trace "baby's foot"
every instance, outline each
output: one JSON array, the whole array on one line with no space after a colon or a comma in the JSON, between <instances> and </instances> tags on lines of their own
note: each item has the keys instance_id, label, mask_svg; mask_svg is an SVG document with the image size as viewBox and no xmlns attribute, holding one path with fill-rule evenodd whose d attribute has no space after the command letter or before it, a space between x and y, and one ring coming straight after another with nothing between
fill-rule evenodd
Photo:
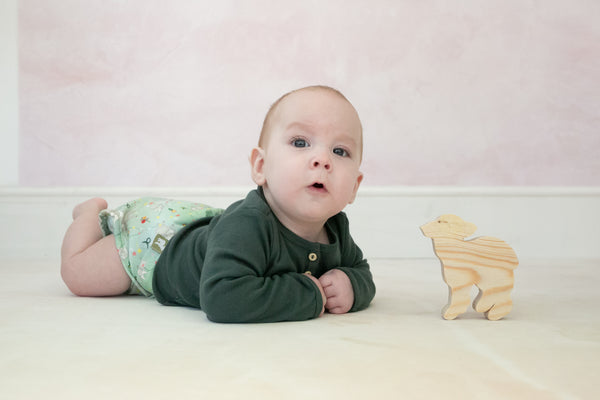
<instances>
[{"instance_id":1,"label":"baby's foot","mask_svg":"<svg viewBox=\"0 0 600 400\"><path fill-rule=\"evenodd\" d=\"M87 213L91 213L98 214L102 210L108 207L106 200L99 198L92 198L78 205L74 208L72 213L73 219L75 219L82 214Z\"/></svg>"}]
</instances>

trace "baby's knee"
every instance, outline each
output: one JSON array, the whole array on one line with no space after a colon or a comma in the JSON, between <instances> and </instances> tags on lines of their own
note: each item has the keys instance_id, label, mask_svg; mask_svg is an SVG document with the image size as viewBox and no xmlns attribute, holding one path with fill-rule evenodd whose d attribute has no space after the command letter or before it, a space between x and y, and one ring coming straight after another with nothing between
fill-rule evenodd
<instances>
[{"instance_id":1,"label":"baby's knee","mask_svg":"<svg viewBox=\"0 0 600 400\"><path fill-rule=\"evenodd\" d=\"M60 271L62 280L73 294L78 295L82 295L77 293L79 292L76 282L76 278L75 269L73 265L73 261L70 258L68 259L63 258L61 261L61 267Z\"/></svg>"},{"instance_id":2,"label":"baby's knee","mask_svg":"<svg viewBox=\"0 0 600 400\"><path fill-rule=\"evenodd\" d=\"M86 292L81 278L81 271L78 271L76 257L72 257L68 258L63 258L61 261L61 277L63 281L69 290L74 294L78 296L86 296Z\"/></svg>"},{"instance_id":3,"label":"baby's knee","mask_svg":"<svg viewBox=\"0 0 600 400\"><path fill-rule=\"evenodd\" d=\"M81 203L74 207L72 214L73 219L75 219L80 215L86 213L92 213L96 214L108 207L108 204L106 200L102 198L96 197L97 198L92 198Z\"/></svg>"}]
</instances>

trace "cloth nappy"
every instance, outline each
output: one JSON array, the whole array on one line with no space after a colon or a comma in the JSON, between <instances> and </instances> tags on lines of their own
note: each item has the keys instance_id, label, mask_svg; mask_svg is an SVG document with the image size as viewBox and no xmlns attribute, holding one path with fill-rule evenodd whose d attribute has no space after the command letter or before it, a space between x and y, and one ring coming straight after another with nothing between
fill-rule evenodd
<instances>
[{"instance_id":1,"label":"cloth nappy","mask_svg":"<svg viewBox=\"0 0 600 400\"><path fill-rule=\"evenodd\" d=\"M181 228L198 219L211 217L221 214L224 210L197 203L149 197L145 197L127 203L115 209L109 210L102 210L99 215L100 224L102 231L105 236L113 234L121 261L132 282L129 294L142 294L146 296L153 296L152 283L153 272L160 255L169 241Z\"/></svg>"}]
</instances>

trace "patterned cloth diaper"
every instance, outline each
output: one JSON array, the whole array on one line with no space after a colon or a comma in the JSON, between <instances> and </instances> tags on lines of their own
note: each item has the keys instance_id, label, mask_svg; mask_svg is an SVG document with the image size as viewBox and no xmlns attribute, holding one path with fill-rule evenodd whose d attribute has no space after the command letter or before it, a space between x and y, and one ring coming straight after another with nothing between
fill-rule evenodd
<instances>
[{"instance_id":1,"label":"patterned cloth diaper","mask_svg":"<svg viewBox=\"0 0 600 400\"><path fill-rule=\"evenodd\" d=\"M170 239L182 228L193 221L203 218L212 217L221 214L224 210L197 203L149 197L145 197L127 203L115 209L109 210L102 210L99 215L100 224L102 231L105 236L113 233L120 258L125 270L132 280L132 284L128 293L133 294L142 294L146 296L153 296L152 285L152 279L155 265L160 255Z\"/></svg>"}]
</instances>

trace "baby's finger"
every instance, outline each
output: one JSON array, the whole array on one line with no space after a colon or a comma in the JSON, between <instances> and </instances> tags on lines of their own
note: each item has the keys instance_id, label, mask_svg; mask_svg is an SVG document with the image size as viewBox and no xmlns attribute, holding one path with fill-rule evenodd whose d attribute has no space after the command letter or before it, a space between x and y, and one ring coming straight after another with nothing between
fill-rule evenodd
<instances>
[{"instance_id":1,"label":"baby's finger","mask_svg":"<svg viewBox=\"0 0 600 400\"><path fill-rule=\"evenodd\" d=\"M328 312L334 314L342 314L347 313L350 309L351 308L346 305L345 305L338 301L336 301L330 304L329 300L326 306Z\"/></svg>"},{"instance_id":2,"label":"baby's finger","mask_svg":"<svg viewBox=\"0 0 600 400\"><path fill-rule=\"evenodd\" d=\"M344 306L341 301L339 297L335 297L328 299L326 306L327 311L333 314L341 314L345 312Z\"/></svg>"},{"instance_id":3,"label":"baby's finger","mask_svg":"<svg viewBox=\"0 0 600 400\"><path fill-rule=\"evenodd\" d=\"M337 296L338 292L337 288L333 285L331 285L327 286L323 285L323 290L328 301L330 301L330 299L334 298Z\"/></svg>"},{"instance_id":4,"label":"baby's finger","mask_svg":"<svg viewBox=\"0 0 600 400\"><path fill-rule=\"evenodd\" d=\"M340 303L340 298L334 294L335 295L329 296L327 298L326 309L328 310L333 309L342 305Z\"/></svg>"},{"instance_id":5,"label":"baby's finger","mask_svg":"<svg viewBox=\"0 0 600 400\"><path fill-rule=\"evenodd\" d=\"M328 312L334 314L341 314L345 313L345 312L341 306L339 306L332 308L328 308Z\"/></svg>"},{"instance_id":6,"label":"baby's finger","mask_svg":"<svg viewBox=\"0 0 600 400\"><path fill-rule=\"evenodd\" d=\"M319 281L323 287L327 287L332 285L333 283L333 281L329 275L325 274L326 275L322 275L319 279Z\"/></svg>"}]
</instances>

